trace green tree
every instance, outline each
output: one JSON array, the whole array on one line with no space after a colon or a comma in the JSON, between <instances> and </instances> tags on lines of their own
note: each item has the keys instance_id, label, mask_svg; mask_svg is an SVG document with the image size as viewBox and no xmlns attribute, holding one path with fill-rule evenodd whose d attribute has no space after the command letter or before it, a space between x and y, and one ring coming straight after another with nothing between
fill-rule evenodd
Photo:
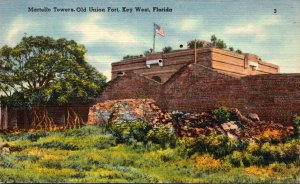
<instances>
[{"instance_id":1,"label":"green tree","mask_svg":"<svg viewBox=\"0 0 300 184\"><path fill-rule=\"evenodd\" d=\"M173 50L171 46L166 46L168 47L165 47L162 49L163 53L168 53L172 51Z\"/></svg>"},{"instance_id":2,"label":"green tree","mask_svg":"<svg viewBox=\"0 0 300 184\"><path fill-rule=\"evenodd\" d=\"M196 40L196 48L202 48L204 46L204 42L200 40ZM195 47L195 40L191 40L193 41L189 41L188 44L188 48L190 49L194 49Z\"/></svg>"},{"instance_id":3,"label":"green tree","mask_svg":"<svg viewBox=\"0 0 300 184\"><path fill-rule=\"evenodd\" d=\"M98 94L102 89L105 84L106 77L96 71L97 70L85 61L85 56L86 50L84 46L78 44L72 40L67 40L63 38L55 40L49 37L39 36L33 37L22 37L21 42L14 47L3 46L0 50L0 77L1 75L0 86L2 99L9 105L19 106L36 107L47 104L59 104L59 105L88 101L89 97Z\"/></svg>"},{"instance_id":4,"label":"green tree","mask_svg":"<svg viewBox=\"0 0 300 184\"><path fill-rule=\"evenodd\" d=\"M217 38L215 35L212 35L211 38L211 40L213 47L221 49L226 49L227 47L226 43L222 40Z\"/></svg>"},{"instance_id":5,"label":"green tree","mask_svg":"<svg viewBox=\"0 0 300 184\"><path fill-rule=\"evenodd\" d=\"M77 44L74 40L69 41L65 39L60 39L56 40L52 38L40 36L34 37L24 37L21 42L12 48L5 46L0 50L0 55L1 69L0 67L1 76L6 75L1 81L1 89L6 96L19 95L23 95L24 98L35 103L55 102L59 104L64 104L79 101L87 100L88 97L98 94L104 86L106 79L102 74L98 73L96 69L90 65L85 61L85 57L86 50L84 46Z\"/></svg>"},{"instance_id":6,"label":"green tree","mask_svg":"<svg viewBox=\"0 0 300 184\"><path fill-rule=\"evenodd\" d=\"M242 51L239 49L238 49L234 52L241 54L242 54Z\"/></svg>"},{"instance_id":7,"label":"green tree","mask_svg":"<svg viewBox=\"0 0 300 184\"><path fill-rule=\"evenodd\" d=\"M148 55L149 54L153 53L153 49L151 48L148 50L144 51L144 56Z\"/></svg>"}]
</instances>

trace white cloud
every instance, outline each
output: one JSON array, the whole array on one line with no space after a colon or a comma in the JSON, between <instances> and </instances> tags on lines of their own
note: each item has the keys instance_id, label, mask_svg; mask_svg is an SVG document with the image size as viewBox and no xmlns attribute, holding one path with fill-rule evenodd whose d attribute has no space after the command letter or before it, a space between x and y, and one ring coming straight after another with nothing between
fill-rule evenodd
<instances>
[{"instance_id":1,"label":"white cloud","mask_svg":"<svg viewBox=\"0 0 300 184\"><path fill-rule=\"evenodd\" d=\"M284 58L279 58L281 59L276 58L272 58L267 61L268 62L272 63L278 65L279 65L280 69L280 73L300 73L300 64L298 59Z\"/></svg>"},{"instance_id":2,"label":"white cloud","mask_svg":"<svg viewBox=\"0 0 300 184\"><path fill-rule=\"evenodd\" d=\"M261 33L261 32L260 28L257 27L251 24L248 24L248 25L241 27L227 27L225 31L225 33L230 34L234 34L234 35L238 34L241 35L245 35L254 34Z\"/></svg>"},{"instance_id":3,"label":"white cloud","mask_svg":"<svg viewBox=\"0 0 300 184\"><path fill-rule=\"evenodd\" d=\"M25 19L21 17L17 17L16 19L12 21L8 30L6 40L5 40L8 45L11 46L15 45L20 39L20 37L24 36L24 33L26 33L26 29L31 27L30 26L35 22L33 22L27 19Z\"/></svg>"},{"instance_id":4,"label":"white cloud","mask_svg":"<svg viewBox=\"0 0 300 184\"><path fill-rule=\"evenodd\" d=\"M90 56L88 53L87 57L87 61L91 63L101 63L110 64L110 63L118 61L119 58L115 56L103 55L94 55L90 54Z\"/></svg>"},{"instance_id":5,"label":"white cloud","mask_svg":"<svg viewBox=\"0 0 300 184\"><path fill-rule=\"evenodd\" d=\"M137 45L139 42L137 38L129 32L130 31L124 30L116 29L109 27L109 22L101 20L103 19L103 18L99 16L89 16L88 19L81 23L77 24L67 25L67 29L68 29L74 32L78 32L78 33L82 34L82 38L81 42L88 44L99 42L99 41L104 42L110 42L116 43L120 45L126 46L130 44L131 45Z\"/></svg>"},{"instance_id":6,"label":"white cloud","mask_svg":"<svg viewBox=\"0 0 300 184\"><path fill-rule=\"evenodd\" d=\"M229 26L225 27L225 34L228 36L234 37L239 36L237 37L244 36L248 36L253 37L255 42L260 42L265 41L268 37L267 38L269 26L271 26L278 25L282 23L282 21L281 17L277 16L264 16L252 23L249 23L242 25Z\"/></svg>"},{"instance_id":7,"label":"white cloud","mask_svg":"<svg viewBox=\"0 0 300 184\"><path fill-rule=\"evenodd\" d=\"M182 31L191 31L195 30L200 26L201 20L191 19L185 19L181 21L180 26L180 27Z\"/></svg>"},{"instance_id":8,"label":"white cloud","mask_svg":"<svg viewBox=\"0 0 300 184\"><path fill-rule=\"evenodd\" d=\"M203 25L203 21L202 17L187 17L180 20L177 20L170 23L170 26L174 29L187 32L190 31L194 31L198 29L199 29L200 26Z\"/></svg>"},{"instance_id":9,"label":"white cloud","mask_svg":"<svg viewBox=\"0 0 300 184\"><path fill-rule=\"evenodd\" d=\"M225 28L225 34L229 36L252 36L254 37L256 42L260 42L266 40L266 32L262 26L258 26L253 24L247 24L247 25L240 27L242 26L229 27Z\"/></svg>"}]
</instances>

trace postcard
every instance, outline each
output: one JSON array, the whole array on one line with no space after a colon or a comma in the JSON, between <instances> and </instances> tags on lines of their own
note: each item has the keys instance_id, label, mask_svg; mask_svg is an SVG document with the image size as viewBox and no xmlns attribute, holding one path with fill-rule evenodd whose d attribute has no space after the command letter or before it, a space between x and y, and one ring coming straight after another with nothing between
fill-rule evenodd
<instances>
[{"instance_id":1,"label":"postcard","mask_svg":"<svg viewBox=\"0 0 300 184\"><path fill-rule=\"evenodd\" d=\"M285 1L273 0L257 1L215 0L211 1L185 0L130 0L87 0L0 0L0 182L17 182L108 183L112 182L129 183L135 182L152 183L164 182L177 183L298 183L300 168L300 53L300 0Z\"/></svg>"}]
</instances>

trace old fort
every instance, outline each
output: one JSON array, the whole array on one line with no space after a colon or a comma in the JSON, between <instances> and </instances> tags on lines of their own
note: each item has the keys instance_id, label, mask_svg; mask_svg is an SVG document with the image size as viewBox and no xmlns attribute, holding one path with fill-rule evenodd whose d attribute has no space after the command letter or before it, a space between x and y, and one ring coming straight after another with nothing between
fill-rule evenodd
<instances>
[{"instance_id":1,"label":"old fort","mask_svg":"<svg viewBox=\"0 0 300 184\"><path fill-rule=\"evenodd\" d=\"M102 102L107 100L130 99L146 98L155 100L161 109L167 112L176 110L188 112L200 112L207 111L220 106L225 106L231 108L237 108L244 113L257 113L263 120L279 122L290 122L294 115L300 113L300 74L283 74L279 72L279 67L266 61L254 54L240 54L226 50L208 47L193 49L183 49L174 51L167 53L151 53L145 56L112 63L112 78L102 92L95 100L92 104L78 104L73 107L73 111L79 115L87 123L89 109L95 103ZM1 126L0 129L15 127L25 128L29 126L30 122L30 117L25 116L24 110L11 110L4 112L2 108ZM58 124L65 124L67 117L65 107L48 107L48 115L52 117L54 122Z\"/></svg>"},{"instance_id":2,"label":"old fort","mask_svg":"<svg viewBox=\"0 0 300 184\"><path fill-rule=\"evenodd\" d=\"M145 98L153 98L163 110L168 111L178 110L189 112L202 112L222 105L223 106L240 109L244 113L256 112L262 119L286 122L290 120L292 116L300 112L300 74L280 74L278 66L262 60L259 56L252 54L240 54L220 49L208 47L205 48L179 50L168 53L156 53L150 54L144 57L116 62L112 63L112 79L97 100L102 101L110 99Z\"/></svg>"}]
</instances>

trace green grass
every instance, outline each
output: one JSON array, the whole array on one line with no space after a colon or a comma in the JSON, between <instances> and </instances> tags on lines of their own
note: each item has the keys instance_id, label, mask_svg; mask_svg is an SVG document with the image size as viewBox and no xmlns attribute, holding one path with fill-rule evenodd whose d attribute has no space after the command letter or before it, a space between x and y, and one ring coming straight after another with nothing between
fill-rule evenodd
<instances>
[{"instance_id":1,"label":"green grass","mask_svg":"<svg viewBox=\"0 0 300 184\"><path fill-rule=\"evenodd\" d=\"M157 145L149 143L145 146L144 144L132 141L130 144L117 144L115 137L108 133L106 133L102 127L92 126L86 126L79 129L68 130L63 132L45 132L25 133L10 135L1 135L0 139L1 143L6 142L11 145L13 150L10 154L6 153L1 153L0 158L0 181L3 182L180 182L239 183L274 183L278 182L289 183L300 182L300 169L296 165L290 164L286 165L277 163L263 167L233 167L223 160L218 160L208 154L198 155L196 154L189 158L180 156L177 148L170 148L162 149Z\"/></svg>"}]
</instances>

